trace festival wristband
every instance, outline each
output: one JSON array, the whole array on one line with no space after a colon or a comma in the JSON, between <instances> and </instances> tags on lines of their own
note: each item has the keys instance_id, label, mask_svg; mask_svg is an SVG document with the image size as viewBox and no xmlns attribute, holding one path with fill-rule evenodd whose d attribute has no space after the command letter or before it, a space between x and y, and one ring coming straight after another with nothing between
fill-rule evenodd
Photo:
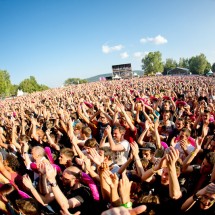
<instances>
[{"instance_id":1,"label":"festival wristband","mask_svg":"<svg viewBox=\"0 0 215 215\"><path fill-rule=\"evenodd\" d=\"M129 203L122 204L120 205L126 208L132 208L132 202L127 202Z\"/></svg>"}]
</instances>

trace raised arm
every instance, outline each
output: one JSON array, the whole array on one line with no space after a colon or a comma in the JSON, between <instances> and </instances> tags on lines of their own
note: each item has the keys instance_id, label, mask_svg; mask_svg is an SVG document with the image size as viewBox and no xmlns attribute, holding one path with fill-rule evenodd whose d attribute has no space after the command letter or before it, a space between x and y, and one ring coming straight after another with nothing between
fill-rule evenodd
<instances>
[{"instance_id":1,"label":"raised arm","mask_svg":"<svg viewBox=\"0 0 215 215\"><path fill-rule=\"evenodd\" d=\"M144 171L139 155L139 148L136 142L134 142L130 144L131 146L132 152L134 159L134 160L136 167L138 175L138 176L142 177L142 176L144 172Z\"/></svg>"},{"instance_id":2,"label":"raised arm","mask_svg":"<svg viewBox=\"0 0 215 215\"><path fill-rule=\"evenodd\" d=\"M121 198L122 206L126 207L125 206L125 205L131 209L132 207L131 201L130 198L130 194L132 182L131 180L130 182L125 172L123 172L122 177L120 180L119 185L120 185L119 187L119 191ZM129 204L131 205L128 205Z\"/></svg>"},{"instance_id":3,"label":"raised arm","mask_svg":"<svg viewBox=\"0 0 215 215\"><path fill-rule=\"evenodd\" d=\"M55 168L50 164L47 164L46 167L46 172L47 178L51 185L52 191L57 202L60 206L61 208L66 209L73 208L81 205L81 203L77 200L75 198L67 199L57 184L56 179L56 177L55 179L57 173Z\"/></svg>"},{"instance_id":4,"label":"raised arm","mask_svg":"<svg viewBox=\"0 0 215 215\"><path fill-rule=\"evenodd\" d=\"M120 108L121 112L124 116L129 126L132 131L135 131L136 129L133 123L132 122L131 118L129 117L125 110L125 109L124 105L123 105L118 102L117 106Z\"/></svg>"},{"instance_id":5,"label":"raised arm","mask_svg":"<svg viewBox=\"0 0 215 215\"><path fill-rule=\"evenodd\" d=\"M145 123L145 129L144 130L139 137L137 141L141 146L145 143L144 142L143 140L150 127L149 123L147 120Z\"/></svg>"},{"instance_id":6,"label":"raised arm","mask_svg":"<svg viewBox=\"0 0 215 215\"><path fill-rule=\"evenodd\" d=\"M213 183L211 183L209 184L200 190L195 194L189 197L183 204L181 208L182 211L187 211L198 201L203 197L201 196L203 196L208 193L210 194L214 194L215 192L215 184Z\"/></svg>"},{"instance_id":7,"label":"raised arm","mask_svg":"<svg viewBox=\"0 0 215 215\"><path fill-rule=\"evenodd\" d=\"M179 175L177 174L176 167L176 163L179 158L179 151L174 148L175 147L170 147L170 150L168 154L166 154L167 165L169 172L169 196L173 199L178 199L182 196L182 192L181 192L179 183L178 178Z\"/></svg>"},{"instance_id":8,"label":"raised arm","mask_svg":"<svg viewBox=\"0 0 215 215\"><path fill-rule=\"evenodd\" d=\"M23 184L26 185L24 186L28 188L36 200L41 204L45 206L46 205L52 201L54 200L54 198L53 194L50 193L45 195L46 196L41 195L36 189L33 185L29 176L28 175L24 175L26 176L23 176Z\"/></svg>"},{"instance_id":9,"label":"raised arm","mask_svg":"<svg viewBox=\"0 0 215 215\"><path fill-rule=\"evenodd\" d=\"M155 179L154 175L157 173L159 173L159 171L163 168L167 166L166 163L166 156L163 156L161 160L160 160L158 164L150 169L149 169L143 173L142 178L141 177L142 181L150 182L153 182Z\"/></svg>"},{"instance_id":10,"label":"raised arm","mask_svg":"<svg viewBox=\"0 0 215 215\"><path fill-rule=\"evenodd\" d=\"M188 173L193 171L193 167L190 165L193 160L199 152L201 150L201 146L203 141L203 138L199 137L196 140L196 145L194 151L193 151L187 156L183 162L182 167L182 172L184 173Z\"/></svg>"},{"instance_id":11,"label":"raised arm","mask_svg":"<svg viewBox=\"0 0 215 215\"><path fill-rule=\"evenodd\" d=\"M104 178L106 182L110 187L110 201L113 207L114 206L119 206L121 202L120 199L119 195L118 194L118 185L119 181L118 180L118 176L116 174L112 174L109 170L104 170L103 173L102 177Z\"/></svg>"},{"instance_id":12,"label":"raised arm","mask_svg":"<svg viewBox=\"0 0 215 215\"><path fill-rule=\"evenodd\" d=\"M154 130L156 142L157 149L162 149L162 147L160 137L158 130L159 123L159 119L157 118L154 124Z\"/></svg>"}]
</instances>

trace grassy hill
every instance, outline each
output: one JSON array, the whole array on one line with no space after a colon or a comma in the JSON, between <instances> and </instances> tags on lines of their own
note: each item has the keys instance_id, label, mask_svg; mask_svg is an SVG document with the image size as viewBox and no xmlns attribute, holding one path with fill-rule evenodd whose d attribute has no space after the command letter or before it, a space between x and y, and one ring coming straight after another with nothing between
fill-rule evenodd
<instances>
[{"instance_id":1,"label":"grassy hill","mask_svg":"<svg viewBox=\"0 0 215 215\"><path fill-rule=\"evenodd\" d=\"M105 73L107 74L102 74L85 79L89 82L94 82L99 81L99 78L102 77L107 77L112 76L112 73ZM141 70L134 70L133 72L138 74L136 75L142 76L143 75L143 71Z\"/></svg>"}]
</instances>

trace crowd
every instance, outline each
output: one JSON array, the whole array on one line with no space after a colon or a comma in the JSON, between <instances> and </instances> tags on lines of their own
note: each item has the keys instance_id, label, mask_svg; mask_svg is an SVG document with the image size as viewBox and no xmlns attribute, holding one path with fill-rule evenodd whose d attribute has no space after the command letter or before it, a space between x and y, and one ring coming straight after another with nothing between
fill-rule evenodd
<instances>
[{"instance_id":1,"label":"crowd","mask_svg":"<svg viewBox=\"0 0 215 215\"><path fill-rule=\"evenodd\" d=\"M73 214L90 215L146 214L155 215L163 214L188 215L193 214L204 215L215 214L215 78L199 76L164 76L156 77L135 78L128 80L106 81L69 86L30 94L0 101L0 210L2 214L27 214L31 215L48 214L59 214L66 215Z\"/></svg>"}]
</instances>

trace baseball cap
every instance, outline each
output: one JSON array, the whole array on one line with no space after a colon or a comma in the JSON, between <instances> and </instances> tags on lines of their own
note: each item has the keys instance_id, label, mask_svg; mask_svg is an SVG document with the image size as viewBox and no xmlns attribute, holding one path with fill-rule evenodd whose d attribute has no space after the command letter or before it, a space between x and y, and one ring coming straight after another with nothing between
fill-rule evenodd
<instances>
[{"instance_id":1,"label":"baseball cap","mask_svg":"<svg viewBox=\"0 0 215 215\"><path fill-rule=\"evenodd\" d=\"M147 144L146 142L144 146L139 149L142 150L149 150L153 152L157 151L156 150L156 146L152 143L151 142L147 142Z\"/></svg>"}]
</instances>

